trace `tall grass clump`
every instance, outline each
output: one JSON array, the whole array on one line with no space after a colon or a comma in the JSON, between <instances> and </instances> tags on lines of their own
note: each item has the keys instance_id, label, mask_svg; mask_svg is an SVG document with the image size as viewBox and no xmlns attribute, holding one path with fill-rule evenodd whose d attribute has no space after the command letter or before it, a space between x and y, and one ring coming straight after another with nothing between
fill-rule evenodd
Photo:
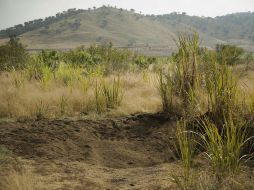
<instances>
[{"instance_id":1,"label":"tall grass clump","mask_svg":"<svg viewBox=\"0 0 254 190\"><path fill-rule=\"evenodd\" d=\"M178 90L179 95L181 95L185 103L188 104L189 102L189 95L195 90L198 85L199 81L199 75L198 71L199 61L198 57L199 43L199 37L197 33L195 33L191 35L185 34L180 34L178 38L178 42L176 42L178 48L178 52L176 56L175 80L175 84Z\"/></svg>"},{"instance_id":2,"label":"tall grass clump","mask_svg":"<svg viewBox=\"0 0 254 190\"><path fill-rule=\"evenodd\" d=\"M60 65L59 63L59 67L56 71L55 75L57 80L61 82L66 86L73 86L75 82L76 81L80 81L82 77L82 69L80 67L76 67L71 65L66 65L68 64L61 63Z\"/></svg>"},{"instance_id":3,"label":"tall grass clump","mask_svg":"<svg viewBox=\"0 0 254 190\"><path fill-rule=\"evenodd\" d=\"M197 33L192 34L180 34L176 42L178 49L178 53L174 57L174 63L172 70L166 74L162 74L160 71L159 78L159 90L161 95L163 108L164 111L168 111L172 105L173 100L171 99L175 96L182 101L183 110L185 113L188 109L194 109L197 104L197 94L200 82L201 75L199 71L200 60L199 55L199 37Z\"/></svg>"},{"instance_id":4,"label":"tall grass clump","mask_svg":"<svg viewBox=\"0 0 254 190\"><path fill-rule=\"evenodd\" d=\"M62 115L66 114L69 106L68 102L68 98L66 96L62 95L59 102L60 114Z\"/></svg>"},{"instance_id":5,"label":"tall grass clump","mask_svg":"<svg viewBox=\"0 0 254 190\"><path fill-rule=\"evenodd\" d=\"M201 135L202 142L206 150L206 154L210 161L214 170L218 177L224 174L230 174L230 173L234 174L238 172L242 161L247 159L249 155L243 154L243 149L246 144L251 138L248 138L247 130L248 126L244 121L238 120L237 122L233 120L232 115L230 115L220 131L219 127L208 119L206 119L201 122L201 127L205 133Z\"/></svg>"},{"instance_id":6,"label":"tall grass clump","mask_svg":"<svg viewBox=\"0 0 254 190\"><path fill-rule=\"evenodd\" d=\"M176 175L177 174L171 174L171 175L173 182L177 184L180 189L184 190L191 189L195 189L194 186L195 184L193 174L191 171L193 164L194 156L197 149L197 143L195 135L196 135L194 132L187 130L187 124L186 119L182 118L181 120L177 122L176 135L176 142L177 142L174 147L175 150L173 155L176 160L180 159L180 162L184 170L180 170L180 174Z\"/></svg>"},{"instance_id":7,"label":"tall grass clump","mask_svg":"<svg viewBox=\"0 0 254 190\"><path fill-rule=\"evenodd\" d=\"M47 88L50 84L50 82L51 82L53 78L53 74L51 70L48 66L43 66L42 69L42 73L40 81L42 85L43 88Z\"/></svg>"},{"instance_id":8,"label":"tall grass clump","mask_svg":"<svg viewBox=\"0 0 254 190\"><path fill-rule=\"evenodd\" d=\"M41 100L37 102L35 108L35 115L37 119L41 119L45 118L49 111L49 105L42 100Z\"/></svg>"},{"instance_id":9,"label":"tall grass clump","mask_svg":"<svg viewBox=\"0 0 254 190\"><path fill-rule=\"evenodd\" d=\"M18 172L15 170L9 172L3 177L1 177L0 184L0 189L9 190L36 190L43 189L42 179L38 176L35 175L35 174L28 170L23 170L25 171Z\"/></svg>"},{"instance_id":10,"label":"tall grass clump","mask_svg":"<svg viewBox=\"0 0 254 190\"><path fill-rule=\"evenodd\" d=\"M33 54L35 55L30 55L30 59L28 61L24 70L26 75L27 79L28 80L30 81L34 79L37 80L41 80L42 78L43 72L42 74L42 69L45 65L44 64L39 58L37 54Z\"/></svg>"},{"instance_id":11,"label":"tall grass clump","mask_svg":"<svg viewBox=\"0 0 254 190\"><path fill-rule=\"evenodd\" d=\"M191 173L191 169L196 148L196 141L194 137L194 133L191 132L187 130L186 124L186 120L182 119L177 123L176 135L177 143L177 145L175 145L175 149L177 154L176 156L179 158L183 167L183 175L179 176L173 174L172 176L173 180L180 188L184 190L189 189L193 184Z\"/></svg>"},{"instance_id":12,"label":"tall grass clump","mask_svg":"<svg viewBox=\"0 0 254 190\"><path fill-rule=\"evenodd\" d=\"M209 62L205 64L205 79L206 89L208 96L208 109L213 115L214 121L217 121L223 123L223 120L228 118L236 110L239 98L238 95L239 92L237 86L237 81L235 76L233 75L232 70L226 63L222 63L220 64L216 62L214 58L212 58Z\"/></svg>"},{"instance_id":13,"label":"tall grass clump","mask_svg":"<svg viewBox=\"0 0 254 190\"><path fill-rule=\"evenodd\" d=\"M173 108L173 98L174 94L173 89L173 82L171 78L171 75L163 73L162 69L159 73L159 84L158 86L162 102L163 111L168 112L172 110Z\"/></svg>"},{"instance_id":14,"label":"tall grass clump","mask_svg":"<svg viewBox=\"0 0 254 190\"><path fill-rule=\"evenodd\" d=\"M80 79L80 87L84 93L86 93L91 85L92 81L90 78L87 78L83 77L81 78Z\"/></svg>"},{"instance_id":15,"label":"tall grass clump","mask_svg":"<svg viewBox=\"0 0 254 190\"><path fill-rule=\"evenodd\" d=\"M12 83L15 88L19 88L23 85L25 81L25 76L24 78L23 72L17 72L13 67L12 73L11 71Z\"/></svg>"},{"instance_id":16,"label":"tall grass clump","mask_svg":"<svg viewBox=\"0 0 254 190\"><path fill-rule=\"evenodd\" d=\"M105 108L112 109L118 108L117 107L121 104L123 97L123 88L120 79L120 77L116 77L118 78L114 78L113 81L109 80L110 81L100 80L99 82L96 80L94 93L95 97L96 110L98 113L102 112Z\"/></svg>"},{"instance_id":17,"label":"tall grass clump","mask_svg":"<svg viewBox=\"0 0 254 190\"><path fill-rule=\"evenodd\" d=\"M100 83L96 80L95 85L94 93L95 97L96 111L97 113L101 113L103 111L104 107L104 101L102 91L102 87Z\"/></svg>"},{"instance_id":18,"label":"tall grass clump","mask_svg":"<svg viewBox=\"0 0 254 190\"><path fill-rule=\"evenodd\" d=\"M114 78L111 84L108 82L104 81L102 85L103 92L103 96L105 101L106 108L115 108L120 105L123 97L123 89L120 80L119 76L116 80L116 78Z\"/></svg>"}]
</instances>

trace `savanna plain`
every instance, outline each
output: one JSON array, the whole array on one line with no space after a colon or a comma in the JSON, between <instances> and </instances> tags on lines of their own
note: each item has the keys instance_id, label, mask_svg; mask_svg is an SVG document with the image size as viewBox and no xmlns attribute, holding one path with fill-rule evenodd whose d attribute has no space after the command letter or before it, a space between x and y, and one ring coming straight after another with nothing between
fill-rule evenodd
<instances>
[{"instance_id":1,"label":"savanna plain","mask_svg":"<svg viewBox=\"0 0 254 190\"><path fill-rule=\"evenodd\" d=\"M38 52L28 52L16 37L11 37L9 41L0 47L0 189L6 190L75 189L138 189L151 190L156 189L209 190L222 189L249 190L254 189L253 153L254 131L254 56L238 46L218 44L214 50L203 47L197 32L179 34L175 41L178 50L170 56L158 57L147 56L114 47L111 43L100 45L83 46L67 51L45 50Z\"/></svg>"}]
</instances>

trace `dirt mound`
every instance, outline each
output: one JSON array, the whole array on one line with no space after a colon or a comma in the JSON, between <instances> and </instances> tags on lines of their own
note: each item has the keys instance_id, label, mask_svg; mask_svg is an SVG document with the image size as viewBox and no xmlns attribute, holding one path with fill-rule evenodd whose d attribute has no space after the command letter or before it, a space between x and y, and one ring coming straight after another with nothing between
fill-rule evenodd
<instances>
[{"instance_id":1,"label":"dirt mound","mask_svg":"<svg viewBox=\"0 0 254 190\"><path fill-rule=\"evenodd\" d=\"M24 189L47 190L120 190L156 190L177 189L176 184L172 180L172 176L182 176L182 166L177 162L172 162L172 154L171 150L175 140L174 136L176 127L176 123L179 118L177 115L158 113L160 114L150 114L134 115L126 117L110 118L106 118L98 120L76 120L72 119L44 120L26 120L14 122L0 122L0 189L23 189L15 186L11 188L2 188L6 181L5 178L9 173L9 184L25 185ZM207 168L207 160L197 155L194 161L194 174L199 175L197 183L203 183L208 179L209 183L213 184L216 182L206 174ZM253 189L253 172L250 170L237 180L247 179L245 189ZM1 156L2 151L6 154L3 160Z\"/></svg>"},{"instance_id":2,"label":"dirt mound","mask_svg":"<svg viewBox=\"0 0 254 190\"><path fill-rule=\"evenodd\" d=\"M11 123L0 123L0 143L16 154L27 159L40 159L70 161L84 161L88 163L115 168L122 168L144 166L150 166L167 161L171 157L164 151L168 143L169 139L167 134L172 134L170 126L174 125L173 120L162 114L153 115L147 114L114 119L106 119L98 121L88 120L72 120L68 119L60 120L49 120L27 121Z\"/></svg>"}]
</instances>

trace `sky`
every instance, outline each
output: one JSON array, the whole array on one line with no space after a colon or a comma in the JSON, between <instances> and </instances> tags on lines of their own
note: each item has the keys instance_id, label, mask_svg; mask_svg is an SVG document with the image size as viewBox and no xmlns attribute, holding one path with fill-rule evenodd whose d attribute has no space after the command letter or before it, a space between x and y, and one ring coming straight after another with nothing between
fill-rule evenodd
<instances>
[{"instance_id":1,"label":"sky","mask_svg":"<svg viewBox=\"0 0 254 190\"><path fill-rule=\"evenodd\" d=\"M12 26L16 24L21 24L27 21L54 15L58 12L61 12L70 8L85 9L93 6L98 7L105 5L117 6L119 8L130 9L132 8L139 12L141 11L144 14L165 14L173 12L185 12L189 15L204 16L214 17L232 13L241 12L245 12L249 11L254 12L254 0L0 0L0 29L3 29Z\"/></svg>"}]
</instances>

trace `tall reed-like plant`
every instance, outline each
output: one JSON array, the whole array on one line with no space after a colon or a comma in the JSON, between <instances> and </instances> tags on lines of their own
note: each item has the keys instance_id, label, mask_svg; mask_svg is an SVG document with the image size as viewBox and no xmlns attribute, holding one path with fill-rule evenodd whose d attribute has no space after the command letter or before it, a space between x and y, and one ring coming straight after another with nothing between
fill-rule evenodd
<instances>
[{"instance_id":1,"label":"tall reed-like plant","mask_svg":"<svg viewBox=\"0 0 254 190\"><path fill-rule=\"evenodd\" d=\"M95 97L96 111L97 113L101 113L104 107L104 102L102 92L102 88L100 82L99 84L97 80L96 79L94 93Z\"/></svg>"},{"instance_id":2,"label":"tall reed-like plant","mask_svg":"<svg viewBox=\"0 0 254 190\"><path fill-rule=\"evenodd\" d=\"M176 42L178 49L178 53L174 57L174 64L171 70L165 74L162 72L159 73L159 91L162 99L163 111L169 111L172 107L173 97L175 96L179 98L183 104L184 112L188 112L188 108L194 109L197 104L197 92L199 87L201 75L199 71L199 67L200 63L199 59L199 37L197 33L192 34L180 34Z\"/></svg>"},{"instance_id":3,"label":"tall reed-like plant","mask_svg":"<svg viewBox=\"0 0 254 190\"><path fill-rule=\"evenodd\" d=\"M120 105L123 97L123 89L120 80L119 76L117 79L115 77L110 85L109 82L104 81L102 86L103 94L103 95L105 102L107 108L115 108Z\"/></svg>"},{"instance_id":4,"label":"tall reed-like plant","mask_svg":"<svg viewBox=\"0 0 254 190\"><path fill-rule=\"evenodd\" d=\"M233 119L231 113L226 120L221 130L212 122L208 119L203 120L201 123L201 127L205 133L200 135L202 140L201 143L203 143L206 150L206 154L210 160L214 169L215 173L219 176L222 174L232 173L236 173L239 169L241 162L249 155L243 155L243 149L245 145L251 138L248 138L247 131L248 125L240 120L236 121Z\"/></svg>"},{"instance_id":5,"label":"tall reed-like plant","mask_svg":"<svg viewBox=\"0 0 254 190\"><path fill-rule=\"evenodd\" d=\"M171 75L168 74L164 74L162 70L159 73L159 83L158 87L160 94L162 102L163 110L163 111L168 112L172 110L173 108L173 98L174 94L173 89L173 83Z\"/></svg>"},{"instance_id":6,"label":"tall reed-like plant","mask_svg":"<svg viewBox=\"0 0 254 190\"><path fill-rule=\"evenodd\" d=\"M178 122L177 127L176 133L177 141L177 145L175 145L175 148L177 153L177 157L180 158L181 163L183 167L183 175L180 176L172 175L173 180L181 189L185 190L190 189L193 183L191 173L191 168L196 148L196 141L194 137L194 133L191 132L187 130L186 125L187 125L185 120L183 119L182 119Z\"/></svg>"},{"instance_id":7,"label":"tall reed-like plant","mask_svg":"<svg viewBox=\"0 0 254 190\"><path fill-rule=\"evenodd\" d=\"M206 68L205 69L205 74L206 88L208 95L208 107L209 111L213 114L214 120L222 123L225 118L228 119L228 118L235 110L237 106L238 96L237 82L236 78L233 74L231 68L226 64L225 63L221 64L217 63L213 57L209 62L205 64Z\"/></svg>"},{"instance_id":8,"label":"tall reed-like plant","mask_svg":"<svg viewBox=\"0 0 254 190\"><path fill-rule=\"evenodd\" d=\"M199 59L198 50L199 52L199 37L197 33L195 33L191 35L185 34L180 34L178 37L178 41L176 41L176 44L178 48L178 52L176 55L175 79L175 83L177 92L183 99L184 102L187 106L189 103L189 96L190 94L194 95L195 90L198 85L200 78L200 74L198 73Z\"/></svg>"},{"instance_id":9,"label":"tall reed-like plant","mask_svg":"<svg viewBox=\"0 0 254 190\"><path fill-rule=\"evenodd\" d=\"M51 70L48 66L43 66L42 69L42 75L40 80L43 88L47 88L52 80L53 78L53 74Z\"/></svg>"}]
</instances>

